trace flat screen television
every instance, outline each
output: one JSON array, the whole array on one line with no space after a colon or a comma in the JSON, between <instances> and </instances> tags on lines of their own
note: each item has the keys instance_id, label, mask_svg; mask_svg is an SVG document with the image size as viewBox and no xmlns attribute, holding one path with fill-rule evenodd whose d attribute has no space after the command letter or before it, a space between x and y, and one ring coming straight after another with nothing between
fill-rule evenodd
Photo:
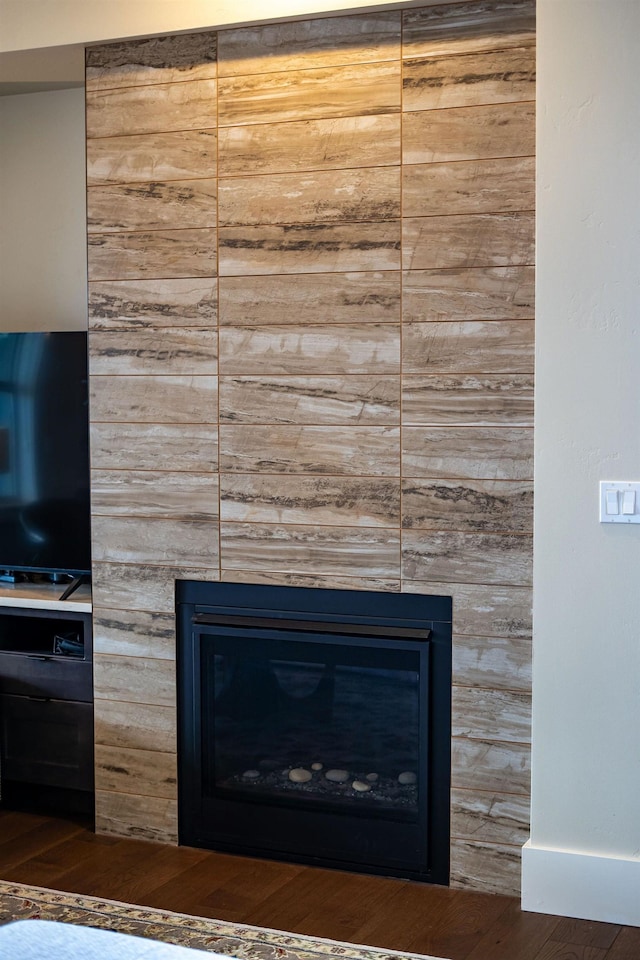
<instances>
[{"instance_id":1,"label":"flat screen television","mask_svg":"<svg viewBox=\"0 0 640 960\"><path fill-rule=\"evenodd\" d=\"M15 570L57 575L64 573L79 576L90 572L90 492L89 469L87 344L86 332L50 332L0 333L0 573L6 580Z\"/></svg>"}]
</instances>

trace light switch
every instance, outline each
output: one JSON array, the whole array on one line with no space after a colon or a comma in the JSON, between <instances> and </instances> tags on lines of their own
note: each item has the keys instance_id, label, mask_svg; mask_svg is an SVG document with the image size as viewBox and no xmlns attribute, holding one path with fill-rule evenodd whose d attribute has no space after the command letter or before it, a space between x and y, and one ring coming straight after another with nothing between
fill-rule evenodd
<instances>
[{"instance_id":1,"label":"light switch","mask_svg":"<svg viewBox=\"0 0 640 960\"><path fill-rule=\"evenodd\" d=\"M614 523L635 524L640 523L640 482L630 481L600 481L600 523Z\"/></svg>"},{"instance_id":2,"label":"light switch","mask_svg":"<svg viewBox=\"0 0 640 960\"><path fill-rule=\"evenodd\" d=\"M635 491L632 489L623 492L622 503L622 515L633 515L635 512Z\"/></svg>"},{"instance_id":3,"label":"light switch","mask_svg":"<svg viewBox=\"0 0 640 960\"><path fill-rule=\"evenodd\" d=\"M607 515L619 515L618 494L617 490L607 490L605 494L606 502L606 511Z\"/></svg>"}]
</instances>

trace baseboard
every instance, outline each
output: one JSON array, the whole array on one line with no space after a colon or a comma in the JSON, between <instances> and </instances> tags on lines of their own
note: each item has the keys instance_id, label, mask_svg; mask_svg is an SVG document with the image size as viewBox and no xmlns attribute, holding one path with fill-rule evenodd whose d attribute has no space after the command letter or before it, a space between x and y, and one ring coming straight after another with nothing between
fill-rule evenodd
<instances>
[{"instance_id":1,"label":"baseboard","mask_svg":"<svg viewBox=\"0 0 640 960\"><path fill-rule=\"evenodd\" d=\"M522 865L522 910L597 921L640 926L640 860L602 856L576 851L566 851L533 846L530 840L523 846Z\"/></svg>"}]
</instances>

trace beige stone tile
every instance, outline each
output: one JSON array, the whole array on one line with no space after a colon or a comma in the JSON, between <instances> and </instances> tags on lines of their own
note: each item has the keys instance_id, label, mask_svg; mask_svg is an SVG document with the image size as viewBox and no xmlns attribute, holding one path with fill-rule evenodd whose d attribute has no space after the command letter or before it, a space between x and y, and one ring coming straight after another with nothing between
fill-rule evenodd
<instances>
[{"instance_id":1,"label":"beige stone tile","mask_svg":"<svg viewBox=\"0 0 640 960\"><path fill-rule=\"evenodd\" d=\"M90 379L90 408L92 421L135 423L214 424L217 417L218 378L211 376L94 376Z\"/></svg>"},{"instance_id":2,"label":"beige stone tile","mask_svg":"<svg viewBox=\"0 0 640 960\"><path fill-rule=\"evenodd\" d=\"M401 19L399 11L382 11L345 16L272 23L258 26L221 30L219 34L219 76L227 76L301 69L305 67L326 67L400 58Z\"/></svg>"},{"instance_id":3,"label":"beige stone tile","mask_svg":"<svg viewBox=\"0 0 640 960\"><path fill-rule=\"evenodd\" d=\"M217 32L209 32L178 34L123 41L86 48L86 86L89 91L105 88L184 81L216 77L217 71Z\"/></svg>"},{"instance_id":4,"label":"beige stone tile","mask_svg":"<svg viewBox=\"0 0 640 960\"><path fill-rule=\"evenodd\" d=\"M411 270L404 273L402 283L403 305L403 320L407 322L509 320L534 319L534 266L514 266L444 270Z\"/></svg>"},{"instance_id":5,"label":"beige stone tile","mask_svg":"<svg viewBox=\"0 0 640 960\"><path fill-rule=\"evenodd\" d=\"M404 270L440 268L458 268L527 265L534 264L534 232L535 218L532 212L512 212L409 218L403 219L403 245L402 260Z\"/></svg>"},{"instance_id":6,"label":"beige stone tile","mask_svg":"<svg viewBox=\"0 0 640 960\"><path fill-rule=\"evenodd\" d=\"M323 273L396 270L400 267L401 226L399 220L352 223L323 223L285 226L273 225L226 227L219 230L219 275L224 276L305 273ZM413 245L417 247L420 238L419 231ZM416 259L425 255L416 249Z\"/></svg>"},{"instance_id":7,"label":"beige stone tile","mask_svg":"<svg viewBox=\"0 0 640 960\"><path fill-rule=\"evenodd\" d=\"M458 372L488 374L534 374L534 320L511 320L491 321L404 322L402 330L403 373L454 373Z\"/></svg>"},{"instance_id":8,"label":"beige stone tile","mask_svg":"<svg viewBox=\"0 0 640 960\"><path fill-rule=\"evenodd\" d=\"M514 585L529 585L531 581L532 553L532 537L525 535L404 530L402 535L403 553L403 577L412 580L425 580Z\"/></svg>"},{"instance_id":9,"label":"beige stone tile","mask_svg":"<svg viewBox=\"0 0 640 960\"><path fill-rule=\"evenodd\" d=\"M397 480L385 478L292 476L288 475L229 474L221 476L221 496L220 511L222 520L255 523L326 525L360 527L400 527L400 486Z\"/></svg>"},{"instance_id":10,"label":"beige stone tile","mask_svg":"<svg viewBox=\"0 0 640 960\"><path fill-rule=\"evenodd\" d=\"M317 325L295 328L291 326L223 327L220 331L220 375L288 375L397 374L400 368L400 324Z\"/></svg>"},{"instance_id":11,"label":"beige stone tile","mask_svg":"<svg viewBox=\"0 0 640 960\"><path fill-rule=\"evenodd\" d=\"M100 330L129 329L139 331L147 329L157 330L167 327L185 327L215 328L217 321L217 280L208 278L182 278L169 280L155 279L93 282L89 284L89 330Z\"/></svg>"},{"instance_id":12,"label":"beige stone tile","mask_svg":"<svg viewBox=\"0 0 640 960\"><path fill-rule=\"evenodd\" d=\"M528 798L509 794L483 793L459 790L453 790L451 794L451 835L456 839L470 839L483 842L522 845L528 840L530 831L529 816L530 803Z\"/></svg>"},{"instance_id":13,"label":"beige stone tile","mask_svg":"<svg viewBox=\"0 0 640 960\"><path fill-rule=\"evenodd\" d=\"M114 610L97 606L94 601L93 612L93 631L94 653L124 656L175 660L176 649L175 614L167 612L154 612L122 609ZM122 690L121 697L126 698L126 690ZM104 591L99 589L98 595Z\"/></svg>"},{"instance_id":14,"label":"beige stone tile","mask_svg":"<svg viewBox=\"0 0 640 960\"><path fill-rule=\"evenodd\" d=\"M385 322L398 322L400 318L401 296L401 279L398 271L384 272L303 274L245 277L226 277L219 280L220 325L276 325L293 324L299 326L310 324Z\"/></svg>"},{"instance_id":15,"label":"beige stone tile","mask_svg":"<svg viewBox=\"0 0 640 960\"><path fill-rule=\"evenodd\" d=\"M218 475L213 473L117 469L105 470L93 469L91 483L93 516L170 518L193 521L218 519Z\"/></svg>"},{"instance_id":16,"label":"beige stone tile","mask_svg":"<svg viewBox=\"0 0 640 960\"><path fill-rule=\"evenodd\" d=\"M401 581L376 577L368 578L367 577L302 574L248 570L222 570L221 580L225 582L233 582L282 585L327 589L343 589L399 593Z\"/></svg>"},{"instance_id":17,"label":"beige stone tile","mask_svg":"<svg viewBox=\"0 0 640 960\"><path fill-rule=\"evenodd\" d=\"M259 573L264 571L329 576L381 577L396 580L399 576L399 537L395 531L358 527L322 527L312 526L222 522L221 526L222 558L221 566L228 571L253 569Z\"/></svg>"},{"instance_id":18,"label":"beige stone tile","mask_svg":"<svg viewBox=\"0 0 640 960\"><path fill-rule=\"evenodd\" d=\"M534 101L535 97L535 47L529 46L508 50L494 52L479 52L450 56L417 58L405 60L403 67L403 111L415 111L522 101Z\"/></svg>"},{"instance_id":19,"label":"beige stone tile","mask_svg":"<svg viewBox=\"0 0 640 960\"><path fill-rule=\"evenodd\" d=\"M340 377L319 376L293 377L220 377L220 421L226 423L266 423L336 425L347 424L370 425L397 425L400 420L400 386L397 376L346 376Z\"/></svg>"},{"instance_id":20,"label":"beige stone tile","mask_svg":"<svg viewBox=\"0 0 640 960\"><path fill-rule=\"evenodd\" d=\"M168 753L95 744L95 784L97 790L122 794L143 795L151 797L163 797L167 799L175 799L177 792L177 761L175 753Z\"/></svg>"},{"instance_id":21,"label":"beige stone tile","mask_svg":"<svg viewBox=\"0 0 640 960\"><path fill-rule=\"evenodd\" d=\"M533 481L456 480L404 479L402 485L402 524L405 529L436 530L440 531L532 533L533 523Z\"/></svg>"},{"instance_id":22,"label":"beige stone tile","mask_svg":"<svg viewBox=\"0 0 640 960\"><path fill-rule=\"evenodd\" d=\"M221 128L219 132L219 177L342 168L355 168L398 164L400 160L400 138L401 118L399 113L386 115L334 117L323 119L241 125Z\"/></svg>"},{"instance_id":23,"label":"beige stone tile","mask_svg":"<svg viewBox=\"0 0 640 960\"><path fill-rule=\"evenodd\" d=\"M218 104L220 126L236 125L396 113L400 110L401 92L400 62L395 61L309 69L221 78L218 82L219 99ZM204 127L212 124L197 124Z\"/></svg>"},{"instance_id":24,"label":"beige stone tile","mask_svg":"<svg viewBox=\"0 0 640 960\"><path fill-rule=\"evenodd\" d=\"M403 420L406 425L460 426L503 426L508 427L533 425L533 377L521 375L494 375L474 376L456 375L428 376L410 375L403 377Z\"/></svg>"},{"instance_id":25,"label":"beige stone tile","mask_svg":"<svg viewBox=\"0 0 640 960\"><path fill-rule=\"evenodd\" d=\"M531 101L480 105L468 107L453 107L445 111L429 110L405 113L403 117L402 138L403 162L409 164L486 159L484 158L533 156L535 152L535 103Z\"/></svg>"},{"instance_id":26,"label":"beige stone tile","mask_svg":"<svg viewBox=\"0 0 640 960\"><path fill-rule=\"evenodd\" d=\"M169 707L175 710L176 694L175 663L169 660L96 653L94 659L94 694L97 699L106 699L121 700L125 690L129 702L152 704Z\"/></svg>"},{"instance_id":27,"label":"beige stone tile","mask_svg":"<svg viewBox=\"0 0 640 960\"><path fill-rule=\"evenodd\" d=\"M202 567L137 564L106 562L98 562L94 560L92 576L93 599L97 608L114 610L119 613L124 609L130 612L135 610L161 614L168 613L175 616L175 583L177 579L219 581L219 571L217 563L208 568Z\"/></svg>"},{"instance_id":28,"label":"beige stone tile","mask_svg":"<svg viewBox=\"0 0 640 960\"><path fill-rule=\"evenodd\" d=\"M262 426L222 424L220 428L220 466L221 472L377 476L399 476L400 464L400 432L398 428L390 427L279 425Z\"/></svg>"},{"instance_id":29,"label":"beige stone tile","mask_svg":"<svg viewBox=\"0 0 640 960\"><path fill-rule=\"evenodd\" d=\"M217 173L217 154L218 138L216 129L185 130L93 139L87 140L87 182L89 186L107 183L131 183L178 180L215 177Z\"/></svg>"},{"instance_id":30,"label":"beige stone tile","mask_svg":"<svg viewBox=\"0 0 640 960\"><path fill-rule=\"evenodd\" d=\"M532 210L535 205L535 161L531 156L480 160L414 164L403 167L402 188L402 208L404 217L436 216L462 214L492 213L506 211Z\"/></svg>"},{"instance_id":31,"label":"beige stone tile","mask_svg":"<svg viewBox=\"0 0 640 960\"><path fill-rule=\"evenodd\" d=\"M400 216L401 206L400 168L388 166L368 166L360 169L300 172L228 178L220 182L218 214L220 226L237 226L245 224L290 224L350 221L388 220Z\"/></svg>"},{"instance_id":32,"label":"beige stone tile","mask_svg":"<svg viewBox=\"0 0 640 960\"><path fill-rule=\"evenodd\" d=\"M411 593L432 593L453 596L453 625L454 635L468 635L473 643L474 639L491 637L520 638L530 642L532 629L532 592L530 587L495 585L412 581L404 579L401 591Z\"/></svg>"},{"instance_id":33,"label":"beige stone tile","mask_svg":"<svg viewBox=\"0 0 640 960\"><path fill-rule=\"evenodd\" d=\"M157 181L146 183L112 184L87 187L87 227L89 235L109 232L170 229L176 227L187 229L216 227L217 180L212 179Z\"/></svg>"},{"instance_id":34,"label":"beige stone tile","mask_svg":"<svg viewBox=\"0 0 640 960\"><path fill-rule=\"evenodd\" d=\"M450 884L452 888L477 891L504 896L518 897L520 893L521 855L521 846L454 839L451 846Z\"/></svg>"},{"instance_id":35,"label":"beige stone tile","mask_svg":"<svg viewBox=\"0 0 640 960\"><path fill-rule=\"evenodd\" d=\"M216 229L187 229L182 230L160 230L148 232L93 234L88 237L88 256L89 280L120 280L156 278L216 277Z\"/></svg>"},{"instance_id":36,"label":"beige stone tile","mask_svg":"<svg viewBox=\"0 0 640 960\"><path fill-rule=\"evenodd\" d=\"M130 134L138 135L159 132L182 131L215 128L217 117L217 81L212 79L113 89L103 89L88 92L86 100L86 138L114 137Z\"/></svg>"},{"instance_id":37,"label":"beige stone tile","mask_svg":"<svg viewBox=\"0 0 640 960\"><path fill-rule=\"evenodd\" d=\"M452 736L457 737L466 737L475 739L527 744L531 739L531 694L523 691L494 690L477 687L452 686Z\"/></svg>"},{"instance_id":38,"label":"beige stone tile","mask_svg":"<svg viewBox=\"0 0 640 960\"><path fill-rule=\"evenodd\" d=\"M534 0L503 0L499 4L489 0L470 0L466 2L448 3L403 11L403 57L410 57L418 55L433 56L478 50L502 50L506 48L535 42L536 13Z\"/></svg>"},{"instance_id":39,"label":"beige stone tile","mask_svg":"<svg viewBox=\"0 0 640 960\"><path fill-rule=\"evenodd\" d=\"M530 787L530 746L524 743L511 743L453 737L452 742L452 789L460 789L515 794L528 798Z\"/></svg>"},{"instance_id":40,"label":"beige stone tile","mask_svg":"<svg viewBox=\"0 0 640 960\"><path fill-rule=\"evenodd\" d=\"M185 472L208 473L217 470L218 458L218 427L196 424L129 423L108 423L98 422L91 424L91 460L93 469L169 471L176 467Z\"/></svg>"},{"instance_id":41,"label":"beige stone tile","mask_svg":"<svg viewBox=\"0 0 640 960\"><path fill-rule=\"evenodd\" d=\"M408 427L403 428L402 472L404 476L438 479L447 478L502 480L529 480L533 478L533 432L531 428L485 427Z\"/></svg>"},{"instance_id":42,"label":"beige stone tile","mask_svg":"<svg viewBox=\"0 0 640 960\"><path fill-rule=\"evenodd\" d=\"M467 687L481 687L499 689L519 690L526 693L531 693L532 648L530 638L466 636L453 634L453 683ZM454 600L454 623L456 614L456 606Z\"/></svg>"},{"instance_id":43,"label":"beige stone tile","mask_svg":"<svg viewBox=\"0 0 640 960\"><path fill-rule=\"evenodd\" d=\"M156 331L92 330L89 335L89 362L90 374L94 376L161 375L175 376L216 375L218 371L217 354L218 343L217 330L205 328L163 327Z\"/></svg>"},{"instance_id":44,"label":"beige stone tile","mask_svg":"<svg viewBox=\"0 0 640 960\"><path fill-rule=\"evenodd\" d=\"M96 562L115 562L139 564L148 563L162 566L175 565L197 566L209 569L218 564L218 526L213 520L205 521L94 516L92 523L92 547L93 557Z\"/></svg>"},{"instance_id":45,"label":"beige stone tile","mask_svg":"<svg viewBox=\"0 0 640 960\"><path fill-rule=\"evenodd\" d=\"M96 744L113 747L174 753L177 749L176 714L172 707L99 699L94 700L94 724Z\"/></svg>"},{"instance_id":46,"label":"beige stone tile","mask_svg":"<svg viewBox=\"0 0 640 960\"><path fill-rule=\"evenodd\" d=\"M177 845L178 837L177 803L176 799L168 799L120 794L103 791L96 791L96 816L95 827L97 835L109 835L135 838Z\"/></svg>"}]
</instances>

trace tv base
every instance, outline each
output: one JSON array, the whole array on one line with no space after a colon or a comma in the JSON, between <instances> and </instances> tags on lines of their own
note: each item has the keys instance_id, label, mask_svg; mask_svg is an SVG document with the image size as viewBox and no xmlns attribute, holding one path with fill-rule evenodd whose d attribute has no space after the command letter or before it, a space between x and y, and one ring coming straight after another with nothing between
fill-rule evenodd
<instances>
[{"instance_id":1,"label":"tv base","mask_svg":"<svg viewBox=\"0 0 640 960\"><path fill-rule=\"evenodd\" d=\"M24 577L24 575L18 572L7 569L2 569L0 572L0 582L16 583L20 582Z\"/></svg>"}]
</instances>

